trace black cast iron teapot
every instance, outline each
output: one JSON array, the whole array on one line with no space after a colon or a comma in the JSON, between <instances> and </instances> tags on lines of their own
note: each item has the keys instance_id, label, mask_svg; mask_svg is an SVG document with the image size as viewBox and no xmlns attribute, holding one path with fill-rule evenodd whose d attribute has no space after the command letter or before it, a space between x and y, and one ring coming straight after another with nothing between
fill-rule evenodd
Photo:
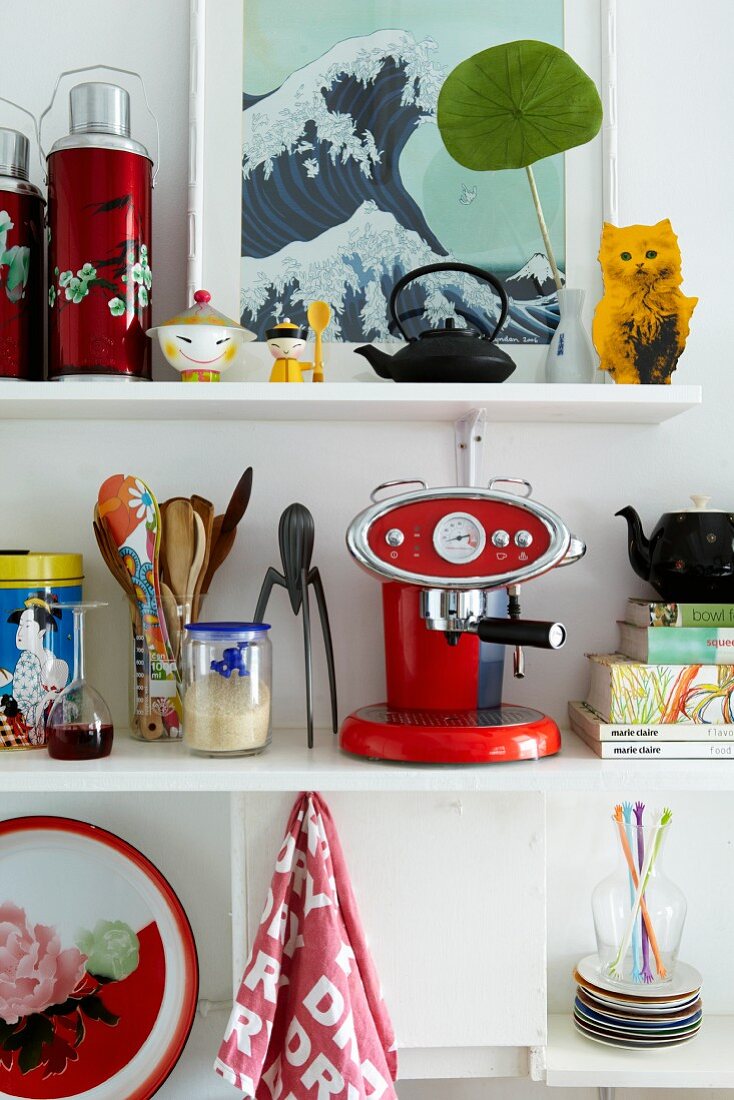
<instances>
[{"instance_id":1,"label":"black cast iron teapot","mask_svg":"<svg viewBox=\"0 0 734 1100\"><path fill-rule=\"evenodd\" d=\"M626 519L628 526L628 547L630 563L637 574L652 585L666 602L734 602L734 512L720 511L707 508L709 497L693 495L693 508L664 514L658 522L649 540L644 534L639 516L633 507L627 506L615 514Z\"/></svg>"},{"instance_id":2,"label":"black cast iron teapot","mask_svg":"<svg viewBox=\"0 0 734 1100\"><path fill-rule=\"evenodd\" d=\"M355 349L356 353L364 356L380 377L398 382L482 382L501 383L515 370L515 364L508 354L493 343L508 316L509 300L503 286L495 276L476 267L454 262L427 265L406 274L394 285L389 302L389 311L396 326L408 344L393 355L389 355L369 344ZM418 338L411 339L406 333L396 309L399 296L408 284L427 274L453 271L466 273L492 285L501 302L500 316L491 335L487 336L472 328L455 328L453 319L447 319L443 328L423 331Z\"/></svg>"}]
</instances>

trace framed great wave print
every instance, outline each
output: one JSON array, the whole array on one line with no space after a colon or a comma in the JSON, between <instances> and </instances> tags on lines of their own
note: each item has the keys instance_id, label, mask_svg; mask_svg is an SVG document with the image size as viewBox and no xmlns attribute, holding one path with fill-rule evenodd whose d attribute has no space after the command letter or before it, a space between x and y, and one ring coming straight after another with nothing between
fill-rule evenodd
<instances>
[{"instance_id":1,"label":"framed great wave print","mask_svg":"<svg viewBox=\"0 0 734 1100\"><path fill-rule=\"evenodd\" d=\"M227 378L267 381L271 359L264 342L266 330L286 318L303 326L309 303L320 298L330 304L332 319L324 337L327 381L379 380L352 350L364 342L387 346L398 338L387 307L391 288L407 272L428 264L456 261L489 271L501 281L509 297L509 315L499 338L519 366L512 381L541 380L545 354L558 317L554 283L524 171L474 172L461 167L447 154L436 125L436 101L446 74L472 52L513 39L539 39L565 48L598 84L606 109L602 137L579 149L538 162L534 169L556 259L570 286L600 287L596 258L602 221L615 215L614 0L469 0L458 6L427 0L322 0L310 15L298 0L191 0L190 292L205 286L219 309L238 317L258 338ZM409 336L440 324L447 316L491 329L499 309L497 297L487 286L456 273L413 284L405 315Z\"/></svg>"}]
</instances>

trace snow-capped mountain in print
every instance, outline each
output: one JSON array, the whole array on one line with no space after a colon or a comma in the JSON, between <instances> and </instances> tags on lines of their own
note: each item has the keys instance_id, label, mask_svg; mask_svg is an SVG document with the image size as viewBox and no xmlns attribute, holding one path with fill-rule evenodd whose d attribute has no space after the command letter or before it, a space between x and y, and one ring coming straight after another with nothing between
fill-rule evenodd
<instances>
[{"instance_id":1,"label":"snow-capped mountain in print","mask_svg":"<svg viewBox=\"0 0 734 1100\"><path fill-rule=\"evenodd\" d=\"M545 254L537 252L530 259L520 270L505 280L505 289L512 298L525 301L555 295L556 287L551 266Z\"/></svg>"},{"instance_id":2,"label":"snow-capped mountain in print","mask_svg":"<svg viewBox=\"0 0 734 1100\"><path fill-rule=\"evenodd\" d=\"M335 314L330 337L352 342L390 339L387 305L392 287L403 274L425 264L458 260L439 240L400 177L400 157L411 135L420 125L435 125L436 102L445 73L435 60L437 44L431 37L418 42L407 30L383 30L339 42L319 58L288 76L279 88L261 97L243 95L241 320L261 338L275 317L303 318L308 301L326 299ZM419 331L453 316L457 324L474 323L484 332L492 331L499 309L496 293L484 283L454 273L422 280L403 295L401 309ZM556 300L537 291L531 298L517 296L500 338L504 342L547 343L558 321Z\"/></svg>"}]
</instances>

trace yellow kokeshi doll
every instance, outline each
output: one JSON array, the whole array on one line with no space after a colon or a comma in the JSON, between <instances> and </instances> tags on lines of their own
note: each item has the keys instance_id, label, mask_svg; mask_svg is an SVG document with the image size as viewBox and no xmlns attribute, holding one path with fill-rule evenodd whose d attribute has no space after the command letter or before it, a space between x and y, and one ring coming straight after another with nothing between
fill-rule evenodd
<instances>
[{"instance_id":1,"label":"yellow kokeshi doll","mask_svg":"<svg viewBox=\"0 0 734 1100\"><path fill-rule=\"evenodd\" d=\"M269 382L290 382L303 383L302 370L313 370L312 362L301 362L300 358L307 346L308 327L296 325L287 318L265 331L267 345L275 361L270 377Z\"/></svg>"}]
</instances>

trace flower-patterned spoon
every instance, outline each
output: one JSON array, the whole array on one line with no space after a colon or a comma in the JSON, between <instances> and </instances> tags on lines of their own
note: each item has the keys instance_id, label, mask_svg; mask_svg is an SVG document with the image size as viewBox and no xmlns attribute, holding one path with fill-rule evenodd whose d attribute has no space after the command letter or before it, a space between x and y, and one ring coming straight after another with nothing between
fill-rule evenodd
<instances>
[{"instance_id":1,"label":"flower-patterned spoon","mask_svg":"<svg viewBox=\"0 0 734 1100\"><path fill-rule=\"evenodd\" d=\"M178 668L171 648L162 607L158 561L161 532L160 511L155 497L145 482L133 476L117 474L107 479L100 488L98 496L99 515L114 544L131 579L135 598L142 620L144 635L153 661L157 662L159 676L168 689L160 702L169 706L163 716L167 729L180 726L182 715L181 683Z\"/></svg>"}]
</instances>

